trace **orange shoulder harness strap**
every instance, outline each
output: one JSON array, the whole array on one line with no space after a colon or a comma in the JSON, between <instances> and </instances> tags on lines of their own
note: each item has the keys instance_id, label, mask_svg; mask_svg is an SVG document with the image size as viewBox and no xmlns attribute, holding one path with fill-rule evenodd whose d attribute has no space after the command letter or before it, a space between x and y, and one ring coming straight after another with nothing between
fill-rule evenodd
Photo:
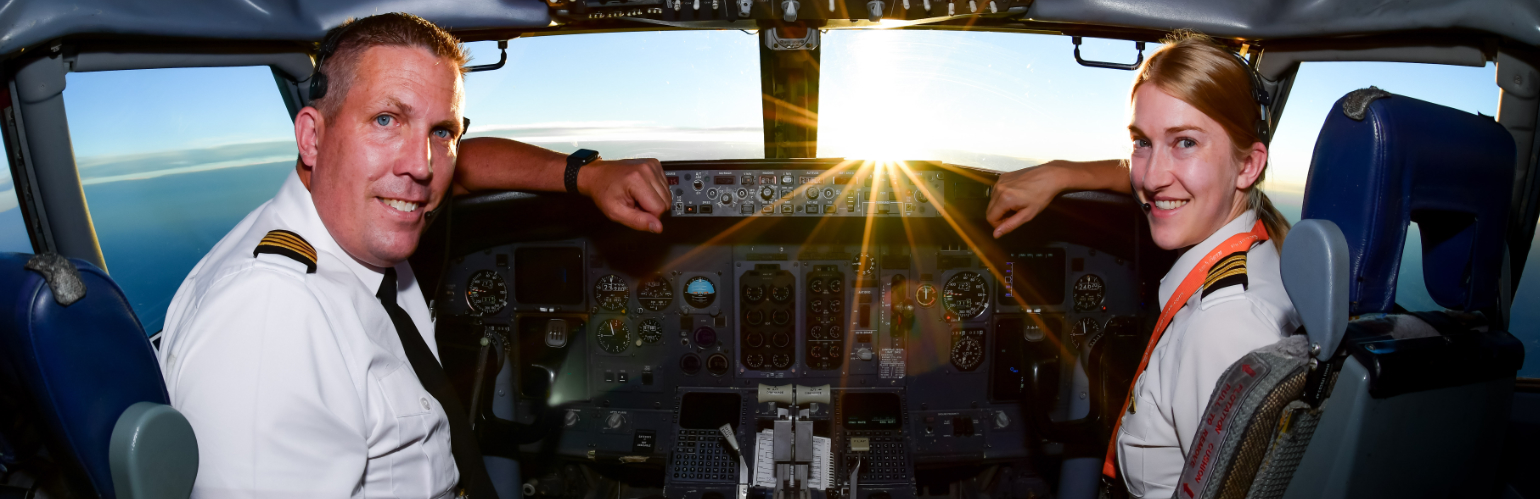
<instances>
[{"instance_id":1,"label":"orange shoulder harness strap","mask_svg":"<svg viewBox=\"0 0 1540 499\"><path fill-rule=\"evenodd\" d=\"M1249 250L1255 243L1268 240L1268 236L1264 224L1258 219L1250 232L1236 234L1230 237L1209 253L1193 268L1166 302L1163 308L1143 356L1134 375L1128 396L1111 434L1107 455L1102 473L1109 478L1116 478L1116 456L1121 419L1128 412L1139 378L1146 368L1153 350L1178 311L1183 307L1194 293L1201 289L1211 268L1222 259L1232 254Z\"/></svg>"}]
</instances>

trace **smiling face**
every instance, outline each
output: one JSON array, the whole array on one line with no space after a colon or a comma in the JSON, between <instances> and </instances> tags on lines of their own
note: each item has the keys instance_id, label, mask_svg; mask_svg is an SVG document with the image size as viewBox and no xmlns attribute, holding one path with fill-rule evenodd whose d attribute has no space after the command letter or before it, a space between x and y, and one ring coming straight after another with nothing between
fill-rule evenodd
<instances>
[{"instance_id":1,"label":"smiling face","mask_svg":"<svg viewBox=\"0 0 1540 499\"><path fill-rule=\"evenodd\" d=\"M414 252L427 221L425 214L442 202L453 175L458 138L461 131L463 89L458 66L420 47L376 46L367 49L359 58L353 81L334 116L324 116L314 108L306 108L295 122L303 163L301 174L306 179L319 215L333 238L355 259L376 267L388 267L405 260Z\"/></svg>"},{"instance_id":2,"label":"smiling face","mask_svg":"<svg viewBox=\"0 0 1540 499\"><path fill-rule=\"evenodd\" d=\"M1130 173L1135 194L1153 206L1148 215L1153 240L1163 249L1176 249L1196 245L1246 210L1246 191L1257 179L1266 163L1266 146L1255 143L1244 158L1237 158L1235 146L1220 124L1188 103L1168 94L1152 83L1139 85L1132 102L1132 121L1129 127L1133 144Z\"/></svg>"}]
</instances>

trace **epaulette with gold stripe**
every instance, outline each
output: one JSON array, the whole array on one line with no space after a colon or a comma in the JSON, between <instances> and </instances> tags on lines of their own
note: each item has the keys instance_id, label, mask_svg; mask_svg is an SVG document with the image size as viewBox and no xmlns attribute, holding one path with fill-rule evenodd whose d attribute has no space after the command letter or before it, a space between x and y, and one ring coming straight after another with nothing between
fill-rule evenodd
<instances>
[{"instance_id":1,"label":"epaulette with gold stripe","mask_svg":"<svg viewBox=\"0 0 1540 499\"><path fill-rule=\"evenodd\" d=\"M1200 298L1206 298L1211 292L1238 284L1244 289L1249 285L1246 270L1247 252L1241 251L1229 255L1221 259L1210 268L1204 283L1203 292Z\"/></svg>"},{"instance_id":2,"label":"epaulette with gold stripe","mask_svg":"<svg viewBox=\"0 0 1540 499\"><path fill-rule=\"evenodd\" d=\"M253 256L266 253L279 255L287 257L306 265L308 273L316 273L317 254L314 248L298 234L284 230L273 230L266 234L254 251Z\"/></svg>"}]
</instances>

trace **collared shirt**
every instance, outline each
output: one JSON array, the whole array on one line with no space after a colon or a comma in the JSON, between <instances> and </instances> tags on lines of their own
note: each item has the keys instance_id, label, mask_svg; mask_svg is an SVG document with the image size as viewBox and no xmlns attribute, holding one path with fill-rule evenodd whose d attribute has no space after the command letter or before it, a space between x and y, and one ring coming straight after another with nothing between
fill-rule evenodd
<instances>
[{"instance_id":1,"label":"collared shirt","mask_svg":"<svg viewBox=\"0 0 1540 499\"><path fill-rule=\"evenodd\" d=\"M1172 497L1199 423L1217 381L1228 367L1251 351L1278 341L1296 329L1301 322L1281 282L1278 251L1271 240L1253 245L1246 255L1247 283L1194 294L1174 318L1152 352L1148 365L1135 384L1132 411L1124 414L1118 437L1118 469L1133 497ZM1257 218L1255 211L1247 211L1183 254L1162 279L1158 295L1161 309L1200 260L1231 236L1250 231Z\"/></svg>"},{"instance_id":2,"label":"collared shirt","mask_svg":"<svg viewBox=\"0 0 1540 499\"><path fill-rule=\"evenodd\" d=\"M376 295L384 272L354 260L337 244L318 215L308 190L293 172L275 197L249 214L196 265L172 299L158 355L172 403L192 424L199 446L199 470L192 497L213 498L307 497L311 498L448 497L459 477L450 449L448 422L438 401L424 390L406 358L397 331ZM398 300L437 357L431 314L408 263L397 264ZM305 264L281 255L252 253L267 232L280 229L296 233L314 247L317 255L316 272L308 273Z\"/></svg>"}]
</instances>

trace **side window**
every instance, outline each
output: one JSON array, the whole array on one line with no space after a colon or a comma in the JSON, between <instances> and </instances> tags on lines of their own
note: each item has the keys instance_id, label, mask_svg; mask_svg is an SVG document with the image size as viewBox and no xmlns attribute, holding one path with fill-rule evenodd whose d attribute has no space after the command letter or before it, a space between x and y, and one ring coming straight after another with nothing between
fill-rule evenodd
<instances>
[{"instance_id":1,"label":"side window","mask_svg":"<svg viewBox=\"0 0 1540 499\"><path fill-rule=\"evenodd\" d=\"M294 166L297 156L291 121L267 67L142 70L69 74L64 95L72 142L86 198L109 272L123 289L149 335L161 330L170 300L184 278L209 249L254 208L272 197Z\"/></svg>"},{"instance_id":2,"label":"side window","mask_svg":"<svg viewBox=\"0 0 1540 499\"><path fill-rule=\"evenodd\" d=\"M29 253L33 252L30 240L19 205L19 198L16 192L10 168L0 168L0 252L12 252ZM0 151L8 157L9 152L3 141L0 141Z\"/></svg>"}]
</instances>

